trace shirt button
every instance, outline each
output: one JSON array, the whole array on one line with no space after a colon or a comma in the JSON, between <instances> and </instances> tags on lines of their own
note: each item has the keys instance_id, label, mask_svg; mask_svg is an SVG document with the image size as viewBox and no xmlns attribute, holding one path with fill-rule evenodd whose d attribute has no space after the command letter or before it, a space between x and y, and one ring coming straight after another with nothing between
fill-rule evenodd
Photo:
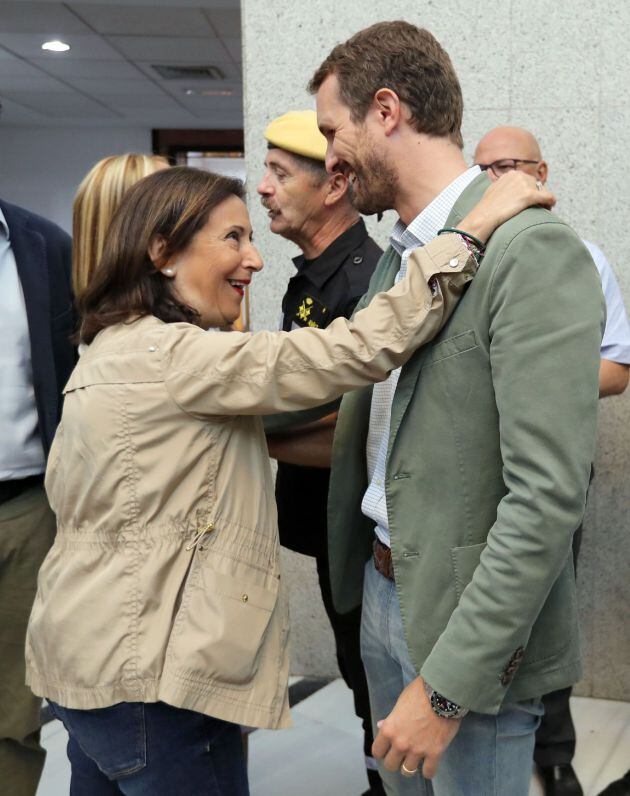
<instances>
[{"instance_id":1,"label":"shirt button","mask_svg":"<svg viewBox=\"0 0 630 796\"><path fill-rule=\"evenodd\" d=\"M456 268L459 264L459 260L456 258L452 258L449 262L449 266L452 268Z\"/></svg>"},{"instance_id":2,"label":"shirt button","mask_svg":"<svg viewBox=\"0 0 630 796\"><path fill-rule=\"evenodd\" d=\"M155 346L150 346L148 349L149 352L155 352L157 350Z\"/></svg>"},{"instance_id":3,"label":"shirt button","mask_svg":"<svg viewBox=\"0 0 630 796\"><path fill-rule=\"evenodd\" d=\"M353 263L358 265L359 264L363 262L363 257L361 256L355 256L353 259Z\"/></svg>"},{"instance_id":4,"label":"shirt button","mask_svg":"<svg viewBox=\"0 0 630 796\"><path fill-rule=\"evenodd\" d=\"M247 594L243 594L241 598L241 599L243 603L247 603L249 599L248 595Z\"/></svg>"}]
</instances>

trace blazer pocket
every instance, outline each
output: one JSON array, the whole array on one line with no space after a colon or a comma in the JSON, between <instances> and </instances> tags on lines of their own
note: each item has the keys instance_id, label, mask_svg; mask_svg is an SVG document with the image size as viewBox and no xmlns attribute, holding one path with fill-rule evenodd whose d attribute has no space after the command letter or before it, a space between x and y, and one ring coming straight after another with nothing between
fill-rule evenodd
<instances>
[{"instance_id":1,"label":"blazer pocket","mask_svg":"<svg viewBox=\"0 0 630 796\"><path fill-rule=\"evenodd\" d=\"M475 349L478 347L474 330L468 330L441 341L433 346L427 365L431 365L444 360L464 353Z\"/></svg>"},{"instance_id":2,"label":"blazer pocket","mask_svg":"<svg viewBox=\"0 0 630 796\"><path fill-rule=\"evenodd\" d=\"M483 543L460 547L455 547L451 549L451 556L457 600L459 601L465 588L470 582L479 563L481 554L486 546L485 542Z\"/></svg>"},{"instance_id":3,"label":"blazer pocket","mask_svg":"<svg viewBox=\"0 0 630 796\"><path fill-rule=\"evenodd\" d=\"M199 580L184 599L180 610L185 610L185 631L177 635L171 652L173 661L185 677L204 681L211 680L231 687L248 688L258 671L261 648L278 598L279 578L268 575L266 585L254 584L254 579L260 579L260 572L252 573L251 579L243 578L242 571L247 566L239 563L240 576L224 574L204 565L199 572Z\"/></svg>"}]
</instances>

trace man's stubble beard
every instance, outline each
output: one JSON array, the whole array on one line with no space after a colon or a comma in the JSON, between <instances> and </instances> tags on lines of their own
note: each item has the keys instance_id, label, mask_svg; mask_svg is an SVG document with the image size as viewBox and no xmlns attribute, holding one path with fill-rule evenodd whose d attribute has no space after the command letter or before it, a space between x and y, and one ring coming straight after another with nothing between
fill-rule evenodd
<instances>
[{"instance_id":1,"label":"man's stubble beard","mask_svg":"<svg viewBox=\"0 0 630 796\"><path fill-rule=\"evenodd\" d=\"M372 149L368 149L361 159L361 165L355 168L357 183L353 189L353 203L358 212L365 215L370 215L382 213L394 207L399 188L399 178L394 169Z\"/></svg>"}]
</instances>

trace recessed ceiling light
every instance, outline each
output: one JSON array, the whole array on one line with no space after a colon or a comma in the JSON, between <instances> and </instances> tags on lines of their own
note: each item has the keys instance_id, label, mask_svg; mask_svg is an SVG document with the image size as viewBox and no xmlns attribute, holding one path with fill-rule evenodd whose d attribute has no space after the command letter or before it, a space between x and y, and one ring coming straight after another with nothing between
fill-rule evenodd
<instances>
[{"instance_id":1,"label":"recessed ceiling light","mask_svg":"<svg viewBox=\"0 0 630 796\"><path fill-rule=\"evenodd\" d=\"M46 42L42 44L41 49L46 51L57 52L66 52L70 50L70 46L66 43L59 40L52 40Z\"/></svg>"}]
</instances>

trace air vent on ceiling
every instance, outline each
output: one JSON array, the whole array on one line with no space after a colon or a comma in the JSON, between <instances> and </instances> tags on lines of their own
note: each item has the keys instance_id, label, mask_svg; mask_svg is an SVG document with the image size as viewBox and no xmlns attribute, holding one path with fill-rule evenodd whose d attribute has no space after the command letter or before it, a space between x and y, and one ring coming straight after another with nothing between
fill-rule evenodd
<instances>
[{"instance_id":1,"label":"air vent on ceiling","mask_svg":"<svg viewBox=\"0 0 630 796\"><path fill-rule=\"evenodd\" d=\"M225 74L219 67L210 65L202 66L162 65L152 65L152 67L164 80L189 80L193 79L214 80L225 80Z\"/></svg>"}]
</instances>

